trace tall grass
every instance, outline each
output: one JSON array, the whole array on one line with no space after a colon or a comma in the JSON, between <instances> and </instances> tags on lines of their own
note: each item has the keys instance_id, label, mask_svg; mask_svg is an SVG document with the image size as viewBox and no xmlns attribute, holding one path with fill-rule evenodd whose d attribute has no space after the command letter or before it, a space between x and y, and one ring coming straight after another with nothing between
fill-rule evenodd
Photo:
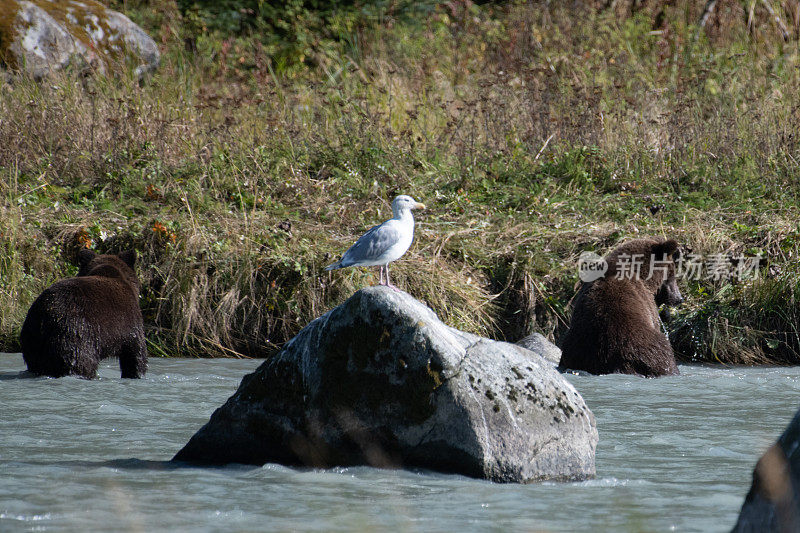
<instances>
[{"instance_id":1,"label":"tall grass","mask_svg":"<svg viewBox=\"0 0 800 533\"><path fill-rule=\"evenodd\" d=\"M191 36L194 53L183 45L188 23L169 2L131 12L164 42L163 67L143 84L127 73L111 78L85 78L68 72L40 84L19 75L0 85L0 249L0 337L3 349L12 349L26 309L42 287L75 270L68 264L77 247L88 244L101 251L135 247L142 254L143 305L152 353L266 356L305 324L377 277L365 269L322 271L368 227L388 217L394 194L410 193L433 208L419 217L415 246L392 270L395 282L426 302L449 324L484 335L513 340L537 329L556 340L565 326L577 277L574 263L583 249L604 251L628 237L655 234L672 236L697 253L763 253L768 259L763 282L725 291L711 280L687 283L688 304L671 325L676 350L685 357L734 362L799 360L800 347L787 340L796 327L795 312L786 310L785 298L795 294L792 265L798 253L800 74L796 39L786 43L769 34L769 19L733 25L723 11L700 32L695 25L704 2L622 17L612 10L535 3L441 8L422 20L353 25L347 38L330 41L309 60L276 62L256 37L246 33L222 40L210 32ZM712 309L725 309L727 324L709 318Z\"/></svg>"}]
</instances>

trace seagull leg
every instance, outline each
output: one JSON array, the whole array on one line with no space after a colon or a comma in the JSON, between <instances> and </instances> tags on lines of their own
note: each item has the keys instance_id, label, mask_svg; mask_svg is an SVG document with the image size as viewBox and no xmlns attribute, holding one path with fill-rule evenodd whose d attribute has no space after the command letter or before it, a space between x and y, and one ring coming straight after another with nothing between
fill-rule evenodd
<instances>
[{"instance_id":1,"label":"seagull leg","mask_svg":"<svg viewBox=\"0 0 800 533\"><path fill-rule=\"evenodd\" d=\"M385 266L381 265L379 267L379 285L384 285L384 279L383 281L384 275L384 267Z\"/></svg>"},{"instance_id":2,"label":"seagull leg","mask_svg":"<svg viewBox=\"0 0 800 533\"><path fill-rule=\"evenodd\" d=\"M387 282L386 285L391 288L397 291L401 290L395 286L390 282L388 265L389 264L385 265L386 274L386 278Z\"/></svg>"}]
</instances>

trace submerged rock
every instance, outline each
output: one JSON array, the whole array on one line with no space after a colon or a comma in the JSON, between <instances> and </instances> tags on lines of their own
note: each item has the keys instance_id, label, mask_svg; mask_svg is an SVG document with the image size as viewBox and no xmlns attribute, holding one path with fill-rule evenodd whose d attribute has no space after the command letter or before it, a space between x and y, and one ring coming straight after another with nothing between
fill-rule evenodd
<instances>
[{"instance_id":1,"label":"submerged rock","mask_svg":"<svg viewBox=\"0 0 800 533\"><path fill-rule=\"evenodd\" d=\"M519 340L515 344L536 353L543 358L557 366L561 358L561 349L549 341L546 337L539 333L535 333Z\"/></svg>"},{"instance_id":2,"label":"submerged rock","mask_svg":"<svg viewBox=\"0 0 800 533\"><path fill-rule=\"evenodd\" d=\"M757 463L753 473L753 482L744 502L737 522L732 531L737 533L752 532L793 532L800 531L800 409L776 443L769 448Z\"/></svg>"},{"instance_id":3,"label":"submerged rock","mask_svg":"<svg viewBox=\"0 0 800 533\"><path fill-rule=\"evenodd\" d=\"M489 340L445 326L430 309L407 294L384 287L373 287L359 291L343 304L310 323L275 356L243 379L237 392L205 424L172 460L211 464L237 463L262 464L269 462L319 467L362 465L385 467L419 467L503 482L526 482L549 479L567 480L588 478L595 474L595 448L598 438L594 417L576 390L548 362L515 345Z\"/></svg>"},{"instance_id":4,"label":"submerged rock","mask_svg":"<svg viewBox=\"0 0 800 533\"><path fill-rule=\"evenodd\" d=\"M153 70L159 65L160 55L157 45L143 30L124 15L107 8L95 0L31 0L0 0L0 59L12 68L23 69L39 78L69 65L90 66L100 73L104 73L113 65L132 57L138 63L137 74Z\"/></svg>"}]
</instances>

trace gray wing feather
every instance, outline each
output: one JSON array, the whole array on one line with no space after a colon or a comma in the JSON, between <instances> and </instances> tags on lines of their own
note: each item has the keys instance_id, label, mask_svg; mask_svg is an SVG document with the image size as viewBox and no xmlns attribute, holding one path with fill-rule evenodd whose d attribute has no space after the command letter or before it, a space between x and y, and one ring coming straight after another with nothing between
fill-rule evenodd
<instances>
[{"instance_id":1,"label":"gray wing feather","mask_svg":"<svg viewBox=\"0 0 800 533\"><path fill-rule=\"evenodd\" d=\"M374 261L401 239L400 232L392 225L384 223L373 227L357 240L357 242L346 251L339 262L339 267L345 267L360 264L358 263Z\"/></svg>"}]
</instances>

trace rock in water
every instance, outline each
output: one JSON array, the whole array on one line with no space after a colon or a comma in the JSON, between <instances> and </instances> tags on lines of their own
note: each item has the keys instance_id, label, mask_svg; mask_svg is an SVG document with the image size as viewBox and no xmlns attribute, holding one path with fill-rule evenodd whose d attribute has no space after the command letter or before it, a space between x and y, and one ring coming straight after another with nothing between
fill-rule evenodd
<instances>
[{"instance_id":1,"label":"rock in water","mask_svg":"<svg viewBox=\"0 0 800 533\"><path fill-rule=\"evenodd\" d=\"M56 0L46 1L0 0L0 56L10 68L24 69L38 79L69 64L90 65L100 73L105 73L110 66L119 64L127 58L135 58L137 75L154 70L159 64L160 54L156 43L137 25L120 13L107 8L96 0Z\"/></svg>"},{"instance_id":2,"label":"rock in water","mask_svg":"<svg viewBox=\"0 0 800 533\"><path fill-rule=\"evenodd\" d=\"M546 337L539 333L534 333L521 339L515 343L516 345L532 351L558 367L561 358L562 350L549 341Z\"/></svg>"},{"instance_id":3,"label":"rock in water","mask_svg":"<svg viewBox=\"0 0 800 533\"><path fill-rule=\"evenodd\" d=\"M758 462L754 470L751 488L745 499L737 522L732 531L737 533L752 532L793 532L800 531L800 411L798 411L776 443L768 449Z\"/></svg>"},{"instance_id":4,"label":"rock in water","mask_svg":"<svg viewBox=\"0 0 800 533\"><path fill-rule=\"evenodd\" d=\"M318 467L366 465L381 467L419 467L505 482L584 479L595 475L595 448L598 438L594 417L576 390L549 363L514 345L489 340L445 326L431 310L404 292L378 286L360 290L343 304L310 323L275 356L243 379L238 390L189 441L173 460L209 464L239 463L262 464L269 462Z\"/></svg>"}]
</instances>

